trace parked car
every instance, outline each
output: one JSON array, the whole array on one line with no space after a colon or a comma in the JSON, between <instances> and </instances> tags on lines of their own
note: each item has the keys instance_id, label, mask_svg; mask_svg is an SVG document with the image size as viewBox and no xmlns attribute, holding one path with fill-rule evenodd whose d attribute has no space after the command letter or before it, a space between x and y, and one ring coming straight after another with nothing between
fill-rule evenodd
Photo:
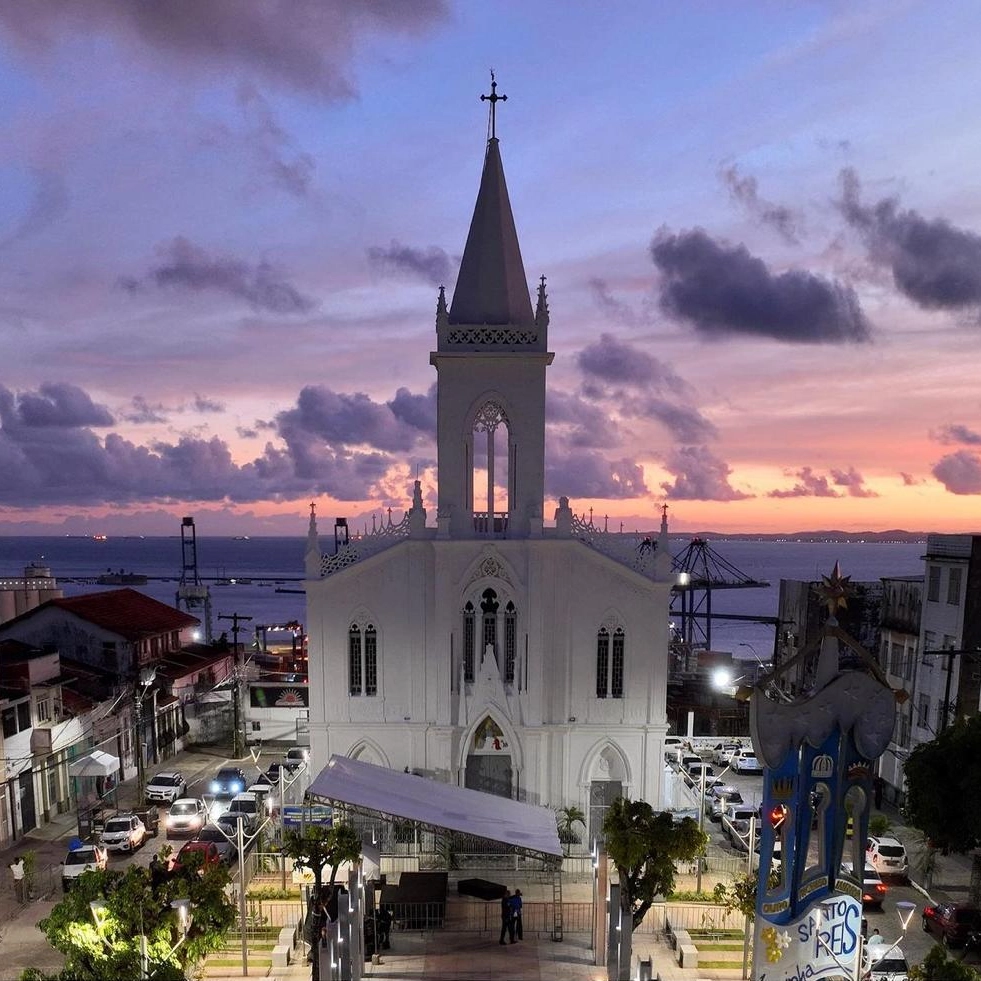
<instances>
[{"instance_id":1,"label":"parked car","mask_svg":"<svg viewBox=\"0 0 981 981\"><path fill-rule=\"evenodd\" d=\"M204 826L207 822L209 817L209 809L204 800L199 798L181 798L171 805L166 818L166 827L168 836L172 836L185 834L196 835Z\"/></svg>"},{"instance_id":2,"label":"parked car","mask_svg":"<svg viewBox=\"0 0 981 981\"><path fill-rule=\"evenodd\" d=\"M897 944L877 943L867 943L863 949L863 981L908 981L909 965L901 949Z\"/></svg>"},{"instance_id":3,"label":"parked car","mask_svg":"<svg viewBox=\"0 0 981 981\"><path fill-rule=\"evenodd\" d=\"M863 868L862 899L863 908L882 909L887 889L876 869L866 862ZM842 868L850 874L853 868L851 862L842 863Z\"/></svg>"},{"instance_id":4,"label":"parked car","mask_svg":"<svg viewBox=\"0 0 981 981\"><path fill-rule=\"evenodd\" d=\"M244 792L249 783L245 773L240 767L221 767L210 785L211 793L218 797L233 797L237 794Z\"/></svg>"},{"instance_id":5,"label":"parked car","mask_svg":"<svg viewBox=\"0 0 981 981\"><path fill-rule=\"evenodd\" d=\"M183 845L171 863L171 870L177 870L199 861L202 868L211 865L221 864L223 860L221 851L216 842L205 840L193 839Z\"/></svg>"},{"instance_id":6,"label":"parked car","mask_svg":"<svg viewBox=\"0 0 981 981\"><path fill-rule=\"evenodd\" d=\"M217 818L215 823L219 824L231 833L237 833L237 826L239 815L243 817L244 834L250 835L257 829L264 817L263 805L256 794L247 792L238 794L232 798L226 811Z\"/></svg>"},{"instance_id":7,"label":"parked car","mask_svg":"<svg viewBox=\"0 0 981 981\"><path fill-rule=\"evenodd\" d=\"M703 778L705 779L707 788L711 778L715 776L713 767L709 764L701 762L691 765L684 773L684 778L690 787L700 789Z\"/></svg>"},{"instance_id":8,"label":"parked car","mask_svg":"<svg viewBox=\"0 0 981 981\"><path fill-rule=\"evenodd\" d=\"M733 753L729 759L729 767L736 773L762 773L763 769L757 758L753 749L749 748L740 748Z\"/></svg>"},{"instance_id":9,"label":"parked car","mask_svg":"<svg viewBox=\"0 0 981 981\"><path fill-rule=\"evenodd\" d=\"M679 763L681 757L689 745L687 738L676 735L667 735L664 741L664 757L667 762Z\"/></svg>"},{"instance_id":10,"label":"parked car","mask_svg":"<svg viewBox=\"0 0 981 981\"><path fill-rule=\"evenodd\" d=\"M742 747L741 743L735 742L723 742L715 745L712 754L712 762L716 765L724 767L728 765L731 757L735 753L739 751Z\"/></svg>"},{"instance_id":11,"label":"parked car","mask_svg":"<svg viewBox=\"0 0 981 981\"><path fill-rule=\"evenodd\" d=\"M230 865L238 859L238 852L235 843L229 840L223 832L216 826L212 824L202 829L195 840L214 843L217 847L220 858L225 864Z\"/></svg>"},{"instance_id":12,"label":"parked car","mask_svg":"<svg viewBox=\"0 0 981 981\"><path fill-rule=\"evenodd\" d=\"M308 747L297 746L289 749L286 754L285 759L288 764L296 764L295 768L307 765L309 761L310 752Z\"/></svg>"},{"instance_id":13,"label":"parked car","mask_svg":"<svg viewBox=\"0 0 981 981\"><path fill-rule=\"evenodd\" d=\"M749 833L751 822L754 817L758 818L758 808L748 806L741 804L727 805L721 819L723 832L728 838L733 847L742 851L748 851L750 847ZM756 823L756 836L760 833L759 819ZM751 843L755 846L755 840Z\"/></svg>"},{"instance_id":14,"label":"parked car","mask_svg":"<svg viewBox=\"0 0 981 981\"><path fill-rule=\"evenodd\" d=\"M725 806L743 804L744 800L740 792L734 785L724 785L713 788L711 796L707 794L706 808L711 820L720 823Z\"/></svg>"},{"instance_id":15,"label":"parked car","mask_svg":"<svg viewBox=\"0 0 981 981\"><path fill-rule=\"evenodd\" d=\"M691 765L699 765L704 762L701 756L688 752L681 754L679 764L681 771L686 771Z\"/></svg>"},{"instance_id":16,"label":"parked car","mask_svg":"<svg viewBox=\"0 0 981 981\"><path fill-rule=\"evenodd\" d=\"M135 814L130 813L116 816L108 819L100 836L100 842L102 846L110 851L132 852L144 844L148 836L146 827L142 820Z\"/></svg>"},{"instance_id":17,"label":"parked car","mask_svg":"<svg viewBox=\"0 0 981 981\"><path fill-rule=\"evenodd\" d=\"M75 847L70 849L61 867L62 883L63 891L68 891L74 883L77 878L87 871L104 871L108 864L108 851L99 844L84 844L80 842Z\"/></svg>"},{"instance_id":18,"label":"parked car","mask_svg":"<svg viewBox=\"0 0 981 981\"><path fill-rule=\"evenodd\" d=\"M146 803L163 803L170 804L185 795L187 791L186 780L179 771L163 771L150 778L145 787L144 795Z\"/></svg>"},{"instance_id":19,"label":"parked car","mask_svg":"<svg viewBox=\"0 0 981 981\"><path fill-rule=\"evenodd\" d=\"M866 861L870 864L883 876L890 875L908 879L908 856L904 845L897 839L893 837L879 837L871 836L868 841L866 855Z\"/></svg>"},{"instance_id":20,"label":"parked car","mask_svg":"<svg viewBox=\"0 0 981 981\"><path fill-rule=\"evenodd\" d=\"M922 927L927 932L937 934L944 946L954 947L965 945L971 932L981 930L981 909L967 904L939 903L924 908L922 916Z\"/></svg>"}]
</instances>

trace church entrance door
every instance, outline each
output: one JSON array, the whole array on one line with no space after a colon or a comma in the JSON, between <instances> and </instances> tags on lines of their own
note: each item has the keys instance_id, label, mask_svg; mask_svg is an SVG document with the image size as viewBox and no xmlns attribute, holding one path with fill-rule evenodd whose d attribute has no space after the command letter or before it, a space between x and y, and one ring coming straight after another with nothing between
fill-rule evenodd
<instances>
[{"instance_id":1,"label":"church entrance door","mask_svg":"<svg viewBox=\"0 0 981 981\"><path fill-rule=\"evenodd\" d=\"M621 781L615 780L593 780L590 785L589 824L589 840L603 840L602 825L607 812L615 800L623 795L623 785Z\"/></svg>"},{"instance_id":2,"label":"church entrance door","mask_svg":"<svg viewBox=\"0 0 981 981\"><path fill-rule=\"evenodd\" d=\"M500 727L488 715L475 731L470 744L466 764L465 787L508 798L512 797L512 760L509 746Z\"/></svg>"}]
</instances>

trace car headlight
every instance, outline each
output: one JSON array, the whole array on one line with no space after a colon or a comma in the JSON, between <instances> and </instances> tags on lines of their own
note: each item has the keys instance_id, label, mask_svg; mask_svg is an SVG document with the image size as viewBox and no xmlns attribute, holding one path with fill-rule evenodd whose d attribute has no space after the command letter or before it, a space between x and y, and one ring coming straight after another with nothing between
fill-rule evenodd
<instances>
[{"instance_id":1,"label":"car headlight","mask_svg":"<svg viewBox=\"0 0 981 981\"><path fill-rule=\"evenodd\" d=\"M235 782L232 786L233 793L239 793L243 792L244 788L243 784L239 782Z\"/></svg>"},{"instance_id":2,"label":"car headlight","mask_svg":"<svg viewBox=\"0 0 981 981\"><path fill-rule=\"evenodd\" d=\"M215 794L219 793L221 789L221 784L217 781L212 781L211 786L211 792Z\"/></svg>"}]
</instances>

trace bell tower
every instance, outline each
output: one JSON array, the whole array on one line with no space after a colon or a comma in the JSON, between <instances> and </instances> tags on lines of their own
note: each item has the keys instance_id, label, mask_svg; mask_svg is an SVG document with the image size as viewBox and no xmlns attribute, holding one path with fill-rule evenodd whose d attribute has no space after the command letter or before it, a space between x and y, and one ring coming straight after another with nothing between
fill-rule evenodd
<instances>
[{"instance_id":1,"label":"bell tower","mask_svg":"<svg viewBox=\"0 0 981 981\"><path fill-rule=\"evenodd\" d=\"M489 133L478 194L454 294L449 308L441 286L437 304L437 350L429 358L437 370L438 532L439 538L528 538L542 535L544 496L545 372L555 355L547 350L548 310L544 275L539 282L536 308L533 313L496 135L496 104L508 97L498 94L492 72L491 93L480 98L490 103Z\"/></svg>"}]
</instances>

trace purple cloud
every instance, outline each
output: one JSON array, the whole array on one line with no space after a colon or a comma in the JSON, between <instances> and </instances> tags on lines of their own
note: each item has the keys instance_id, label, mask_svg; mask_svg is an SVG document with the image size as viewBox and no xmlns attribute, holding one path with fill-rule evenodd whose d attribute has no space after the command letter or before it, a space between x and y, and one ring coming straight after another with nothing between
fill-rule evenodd
<instances>
[{"instance_id":1,"label":"purple cloud","mask_svg":"<svg viewBox=\"0 0 981 981\"><path fill-rule=\"evenodd\" d=\"M640 386L663 386L675 391L687 390L685 382L665 363L634 346L618 340L611 334L603 333L598 341L579 352L576 357L577 364L583 374L607 383Z\"/></svg>"},{"instance_id":2,"label":"purple cloud","mask_svg":"<svg viewBox=\"0 0 981 981\"><path fill-rule=\"evenodd\" d=\"M966 450L961 450L941 458L932 468L932 473L945 487L951 493L958 495L968 495L981 494L981 456Z\"/></svg>"},{"instance_id":3,"label":"purple cloud","mask_svg":"<svg viewBox=\"0 0 981 981\"><path fill-rule=\"evenodd\" d=\"M798 483L790 490L775 489L768 492L767 496L772 498L821 497L833 498L843 496L833 489L828 477L816 474L811 467L806 466L792 475L798 477Z\"/></svg>"},{"instance_id":4,"label":"purple cloud","mask_svg":"<svg viewBox=\"0 0 981 981\"><path fill-rule=\"evenodd\" d=\"M199 394L195 394L193 405L194 410L200 413L204 413L219 414L225 412L226 408L224 403Z\"/></svg>"},{"instance_id":5,"label":"purple cloud","mask_svg":"<svg viewBox=\"0 0 981 981\"><path fill-rule=\"evenodd\" d=\"M229 72L249 77L260 75L268 81L312 93L330 101L351 98L355 87L347 72L361 37L377 33L420 34L444 20L448 13L445 0L417 0L409 5L398 0L381 0L368 4L352 4L344 0L293 0L254 4L231 0L171 3L130 3L125 0L88 0L84 4L64 3L59 0L34 0L26 4L0 4L0 18L8 38L32 54L46 51L58 41L71 41L83 35L109 36L128 48L159 54L167 64L200 72L210 78Z\"/></svg>"},{"instance_id":6,"label":"purple cloud","mask_svg":"<svg viewBox=\"0 0 981 981\"><path fill-rule=\"evenodd\" d=\"M435 382L424 395L415 395L403 386L398 389L394 398L386 404L396 419L421 432L434 438L436 434L436 404L437 388Z\"/></svg>"},{"instance_id":7,"label":"purple cloud","mask_svg":"<svg viewBox=\"0 0 981 981\"><path fill-rule=\"evenodd\" d=\"M167 414L170 410L161 403L150 404L144 396L134 396L131 401L131 408L125 410L120 413L122 420L138 424L156 424L165 423L169 420Z\"/></svg>"},{"instance_id":8,"label":"purple cloud","mask_svg":"<svg viewBox=\"0 0 981 981\"><path fill-rule=\"evenodd\" d=\"M862 498L871 498L880 496L875 492L864 486L864 477L852 467L845 471L833 468L830 473L835 485L846 488L848 496Z\"/></svg>"},{"instance_id":9,"label":"purple cloud","mask_svg":"<svg viewBox=\"0 0 981 981\"><path fill-rule=\"evenodd\" d=\"M16 394L0 387L4 411L2 417L4 428L38 427L70 428L87 426L104 427L114 424L113 416L104 406L96 405L87 393L76 386L65 383L49 383L41 386L37 392L24 392Z\"/></svg>"},{"instance_id":10,"label":"purple cloud","mask_svg":"<svg viewBox=\"0 0 981 981\"><path fill-rule=\"evenodd\" d=\"M32 175L35 181L34 196L28 209L15 224L11 232L0 241L0 250L10 245L28 238L52 224L68 210L69 197L64 179L61 174L49 170L35 169Z\"/></svg>"},{"instance_id":11,"label":"purple cloud","mask_svg":"<svg viewBox=\"0 0 981 981\"><path fill-rule=\"evenodd\" d=\"M411 278L420 280L434 286L445 285L450 279L459 260L452 261L444 250L436 246L430 246L424 249L405 245L393 239L387 248L374 246L367 249L368 263L374 268L384 273L405 275Z\"/></svg>"},{"instance_id":12,"label":"purple cloud","mask_svg":"<svg viewBox=\"0 0 981 981\"><path fill-rule=\"evenodd\" d=\"M800 216L788 207L769 202L759 196L757 179L750 175L744 176L739 173L737 166L732 165L720 171L720 177L728 189L732 198L744 206L761 224L774 228L788 244L798 244Z\"/></svg>"},{"instance_id":13,"label":"purple cloud","mask_svg":"<svg viewBox=\"0 0 981 981\"><path fill-rule=\"evenodd\" d=\"M733 488L729 482L732 469L705 446L683 446L674 450L664 462L665 469L676 476L674 481L662 482L661 486L669 498L675 500L708 500L721 502L743 500L753 496Z\"/></svg>"},{"instance_id":14,"label":"purple cloud","mask_svg":"<svg viewBox=\"0 0 981 981\"><path fill-rule=\"evenodd\" d=\"M661 277L661 307L667 314L688 323L705 336L763 336L789 343L822 343L863 342L869 340L870 330L853 288L796 269L774 275L760 259L751 255L744 246L733 247L717 242L701 228L673 235L663 228L655 237L649 250Z\"/></svg>"},{"instance_id":15,"label":"purple cloud","mask_svg":"<svg viewBox=\"0 0 981 981\"><path fill-rule=\"evenodd\" d=\"M119 284L131 292L140 289L147 280L160 287L197 292L207 291L220 293L244 300L254 309L283 314L296 314L308 312L316 306L316 301L302 294L270 263L264 260L253 266L240 259L222 255L212 255L181 236L157 249L162 261L150 271L146 280L123 277Z\"/></svg>"},{"instance_id":16,"label":"purple cloud","mask_svg":"<svg viewBox=\"0 0 981 981\"><path fill-rule=\"evenodd\" d=\"M616 424L605 409L575 394L549 388L546 392L546 419L550 434L549 441L549 452L559 452L559 446L578 449L612 449L620 444L621 438Z\"/></svg>"},{"instance_id":17,"label":"purple cloud","mask_svg":"<svg viewBox=\"0 0 981 981\"><path fill-rule=\"evenodd\" d=\"M885 198L872 205L864 206L860 200L860 184L856 172L849 168L841 172L842 197L839 205L847 222L862 234L872 261L891 269L896 286L919 306L929 309L959 309L981 305L981 235L955 227L943 219L927 220L913 210L900 211L897 198Z\"/></svg>"},{"instance_id":18,"label":"purple cloud","mask_svg":"<svg viewBox=\"0 0 981 981\"><path fill-rule=\"evenodd\" d=\"M631 306L614 296L607 281L599 277L594 277L588 280L588 286L594 300L607 319L627 327L635 327L648 322L649 318L637 313Z\"/></svg>"},{"instance_id":19,"label":"purple cloud","mask_svg":"<svg viewBox=\"0 0 981 981\"><path fill-rule=\"evenodd\" d=\"M547 456L545 477L546 493L556 498L563 495L575 498L614 499L626 499L639 497L649 493L644 480L642 467L626 459L610 461L594 452L573 452L561 453L556 460L554 454Z\"/></svg>"},{"instance_id":20,"label":"purple cloud","mask_svg":"<svg viewBox=\"0 0 981 981\"><path fill-rule=\"evenodd\" d=\"M918 480L914 475L906 472L900 472L901 479L904 486L915 486L923 482L922 480Z\"/></svg>"},{"instance_id":21,"label":"purple cloud","mask_svg":"<svg viewBox=\"0 0 981 981\"><path fill-rule=\"evenodd\" d=\"M949 445L955 444L974 445L981 445L981 434L961 424L950 424L941 427L935 431L931 432L931 437L942 444Z\"/></svg>"}]
</instances>

